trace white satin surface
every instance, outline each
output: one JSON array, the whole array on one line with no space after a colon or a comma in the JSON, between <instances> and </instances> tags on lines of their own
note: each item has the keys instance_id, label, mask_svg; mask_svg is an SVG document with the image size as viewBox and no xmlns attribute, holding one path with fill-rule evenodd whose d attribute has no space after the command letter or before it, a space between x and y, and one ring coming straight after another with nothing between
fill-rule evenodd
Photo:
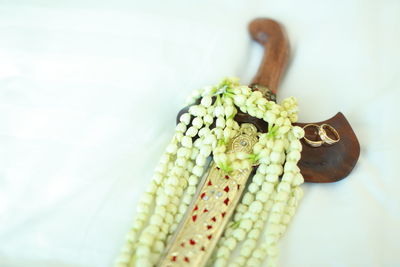
<instances>
[{"instance_id":1,"label":"white satin surface","mask_svg":"<svg viewBox=\"0 0 400 267\"><path fill-rule=\"evenodd\" d=\"M249 39L247 24L255 17L269 17L278 20L286 27L291 44L291 63L278 93L278 100L292 95L298 99L300 110L299 117L302 122L322 121L342 111L351 124L361 144L361 154L357 165L347 179L331 184L305 184L303 201L281 243L280 267L304 266L353 267L400 266L399 127L400 1L310 1L146 1L0 1L0 267L102 267L111 266L121 247L136 211L135 207L151 176L160 156L174 131L175 116L192 90L217 83L225 76L237 76L247 85L256 71L262 55L262 48Z\"/></svg>"}]
</instances>

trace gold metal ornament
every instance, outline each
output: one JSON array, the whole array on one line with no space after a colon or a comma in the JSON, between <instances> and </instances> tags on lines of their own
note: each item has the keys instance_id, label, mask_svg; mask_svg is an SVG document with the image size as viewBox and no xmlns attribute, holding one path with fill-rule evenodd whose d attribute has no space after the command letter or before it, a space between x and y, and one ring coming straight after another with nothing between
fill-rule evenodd
<instances>
[{"instance_id":1,"label":"gold metal ornament","mask_svg":"<svg viewBox=\"0 0 400 267\"><path fill-rule=\"evenodd\" d=\"M340 136L336 129L332 126L329 124L322 124L319 128L319 133L321 140L323 140L325 144L331 145L340 141ZM336 139L333 139L329 137L325 129L325 128L329 129L335 136Z\"/></svg>"},{"instance_id":2,"label":"gold metal ornament","mask_svg":"<svg viewBox=\"0 0 400 267\"><path fill-rule=\"evenodd\" d=\"M325 142L322 140L318 140L316 141L308 139L305 133L304 137L303 137L307 144L313 147L319 147ZM304 126L303 127L304 131L306 131L306 128L311 127L315 127L319 132L320 126L317 124L310 123L312 124L307 124Z\"/></svg>"},{"instance_id":3,"label":"gold metal ornament","mask_svg":"<svg viewBox=\"0 0 400 267\"><path fill-rule=\"evenodd\" d=\"M171 240L167 248L165 253L157 266L161 267L184 266L194 266L199 267L205 265L209 258L224 230L227 223L232 215L245 187L247 181L252 171L252 168L242 169L228 173L218 168L216 164L212 163L201 186L181 223ZM241 124L241 133L234 138L230 143L227 149L227 153L238 152L242 152L251 153L254 145L258 141L256 128L253 124L247 123Z\"/></svg>"}]
</instances>

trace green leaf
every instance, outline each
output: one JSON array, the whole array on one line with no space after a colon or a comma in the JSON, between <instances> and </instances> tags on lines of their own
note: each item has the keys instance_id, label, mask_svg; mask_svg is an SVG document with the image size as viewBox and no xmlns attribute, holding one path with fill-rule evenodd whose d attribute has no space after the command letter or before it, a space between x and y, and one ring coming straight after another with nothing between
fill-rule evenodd
<instances>
[{"instance_id":1,"label":"green leaf","mask_svg":"<svg viewBox=\"0 0 400 267\"><path fill-rule=\"evenodd\" d=\"M240 220L238 221L237 221L232 224L232 228L235 229L237 229L238 228L240 224Z\"/></svg>"},{"instance_id":2,"label":"green leaf","mask_svg":"<svg viewBox=\"0 0 400 267\"><path fill-rule=\"evenodd\" d=\"M277 130L278 132L279 126L277 125L275 125L271 127L271 125L269 125L269 129L267 135L267 136L271 138L272 137L276 136Z\"/></svg>"},{"instance_id":3,"label":"green leaf","mask_svg":"<svg viewBox=\"0 0 400 267\"><path fill-rule=\"evenodd\" d=\"M217 100L216 98L215 105L219 106L217 105L221 105L221 99L220 95L217 95Z\"/></svg>"}]
</instances>

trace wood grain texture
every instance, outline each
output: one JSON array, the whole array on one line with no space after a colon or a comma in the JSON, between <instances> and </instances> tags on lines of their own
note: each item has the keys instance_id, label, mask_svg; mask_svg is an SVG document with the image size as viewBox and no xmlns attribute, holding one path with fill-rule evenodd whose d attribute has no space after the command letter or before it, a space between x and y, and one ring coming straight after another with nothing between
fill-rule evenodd
<instances>
[{"instance_id":1,"label":"wood grain texture","mask_svg":"<svg viewBox=\"0 0 400 267\"><path fill-rule=\"evenodd\" d=\"M289 57L289 42L284 28L277 22L271 19L265 18L259 18L252 21L249 25L249 31L252 38L264 47L264 55L257 73L253 79L251 85L260 85L268 87L275 95L280 82L285 72Z\"/></svg>"}]
</instances>

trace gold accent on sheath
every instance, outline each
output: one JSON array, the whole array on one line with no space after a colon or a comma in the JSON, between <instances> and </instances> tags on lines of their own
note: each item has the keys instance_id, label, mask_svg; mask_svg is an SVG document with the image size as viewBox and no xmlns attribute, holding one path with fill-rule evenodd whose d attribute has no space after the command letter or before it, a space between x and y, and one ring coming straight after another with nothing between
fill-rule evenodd
<instances>
[{"instance_id":1,"label":"gold accent on sheath","mask_svg":"<svg viewBox=\"0 0 400 267\"><path fill-rule=\"evenodd\" d=\"M212 163L207 175L188 209L186 214L176 231L169 244L163 256L157 266L161 267L194 266L198 267L205 266L225 228L241 196L253 168L241 169L228 174L217 167L215 163ZM228 153L241 151L251 153L254 145L258 140L256 127L253 124L245 123L241 125L241 133L232 140L227 149Z\"/></svg>"}]
</instances>

